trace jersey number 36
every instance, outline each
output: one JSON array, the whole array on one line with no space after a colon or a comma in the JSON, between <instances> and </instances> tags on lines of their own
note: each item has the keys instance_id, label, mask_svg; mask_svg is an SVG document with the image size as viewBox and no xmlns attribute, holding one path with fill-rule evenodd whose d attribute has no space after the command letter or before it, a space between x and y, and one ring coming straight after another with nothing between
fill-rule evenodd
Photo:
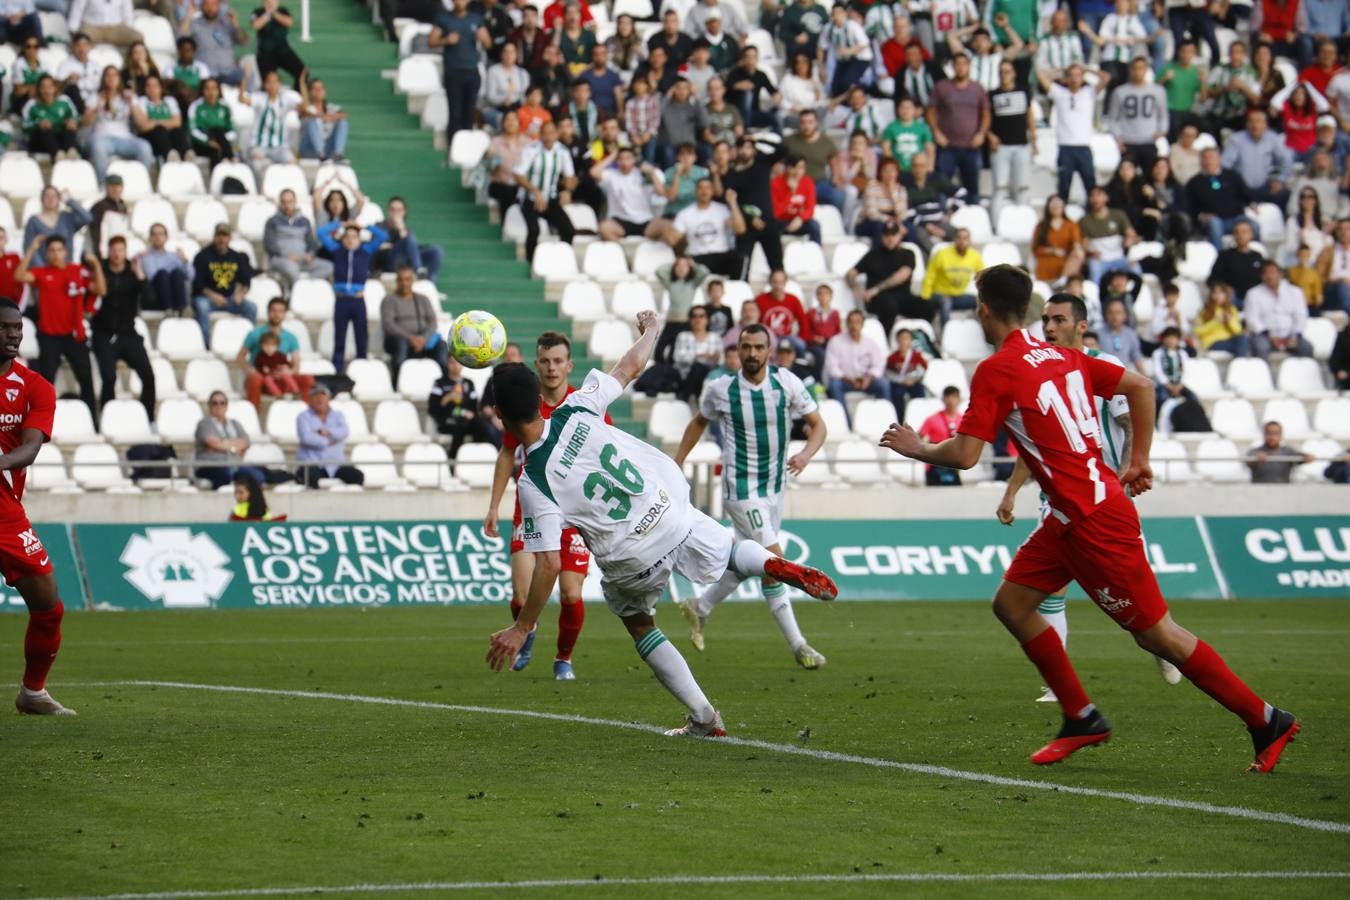
<instances>
[{"instance_id":1,"label":"jersey number 36","mask_svg":"<svg viewBox=\"0 0 1350 900\"><path fill-rule=\"evenodd\" d=\"M607 516L615 521L624 521L631 511L632 497L642 493L645 483L641 473L630 461L616 458L618 450L613 444L607 444L602 449L599 456L603 472L592 472L583 483L583 492L588 499L596 500L608 506Z\"/></svg>"}]
</instances>

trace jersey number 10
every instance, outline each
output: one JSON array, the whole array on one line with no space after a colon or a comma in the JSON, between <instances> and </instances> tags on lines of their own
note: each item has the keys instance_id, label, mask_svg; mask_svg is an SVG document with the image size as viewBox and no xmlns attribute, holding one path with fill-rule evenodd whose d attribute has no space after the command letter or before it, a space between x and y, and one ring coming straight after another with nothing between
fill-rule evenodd
<instances>
[{"instance_id":1,"label":"jersey number 10","mask_svg":"<svg viewBox=\"0 0 1350 900\"><path fill-rule=\"evenodd\" d=\"M592 472L583 483L583 492L588 499L596 500L608 506L607 516L614 521L624 521L631 511L632 497L643 492L645 481L636 466L626 459L616 459L618 450L614 444L605 444L599 455L603 472Z\"/></svg>"},{"instance_id":2,"label":"jersey number 10","mask_svg":"<svg viewBox=\"0 0 1350 900\"><path fill-rule=\"evenodd\" d=\"M1099 472L1098 459L1101 449L1100 425L1094 412L1093 405L1086 390L1083 373L1076 370L1065 375L1063 392L1052 379L1043 382L1037 393L1037 403L1042 414L1053 412L1062 428L1072 450L1077 454L1091 453L1087 461L1088 472L1094 487L1094 504L1104 501L1106 489Z\"/></svg>"}]
</instances>

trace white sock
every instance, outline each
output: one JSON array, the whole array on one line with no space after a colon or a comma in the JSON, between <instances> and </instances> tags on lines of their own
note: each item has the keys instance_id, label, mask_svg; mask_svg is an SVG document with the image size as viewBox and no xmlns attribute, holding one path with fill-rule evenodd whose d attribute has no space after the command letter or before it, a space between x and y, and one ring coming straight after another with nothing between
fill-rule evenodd
<instances>
[{"instance_id":1,"label":"white sock","mask_svg":"<svg viewBox=\"0 0 1350 900\"><path fill-rule=\"evenodd\" d=\"M706 617L729 596L736 591L744 578L733 569L729 567L722 577L708 589L695 602L695 611L699 616Z\"/></svg>"},{"instance_id":2,"label":"white sock","mask_svg":"<svg viewBox=\"0 0 1350 900\"><path fill-rule=\"evenodd\" d=\"M797 624L787 592L786 586L781 583L764 586L763 594L771 612L791 649L795 651L806 642Z\"/></svg>"},{"instance_id":3,"label":"white sock","mask_svg":"<svg viewBox=\"0 0 1350 900\"><path fill-rule=\"evenodd\" d=\"M1061 611L1054 613L1042 613L1041 615L1048 620L1050 624L1058 634L1065 649L1067 649L1068 635L1069 632L1066 611Z\"/></svg>"},{"instance_id":4,"label":"white sock","mask_svg":"<svg viewBox=\"0 0 1350 900\"><path fill-rule=\"evenodd\" d=\"M732 568L736 570L742 579L754 576L763 575L765 565L774 555L762 546L752 540L736 541L733 546L730 563Z\"/></svg>"},{"instance_id":5,"label":"white sock","mask_svg":"<svg viewBox=\"0 0 1350 900\"><path fill-rule=\"evenodd\" d=\"M669 642L659 628L654 628L636 642L636 649L668 691L689 709L695 721L706 724L714 720L716 712L697 683L683 656L674 645Z\"/></svg>"}]
</instances>

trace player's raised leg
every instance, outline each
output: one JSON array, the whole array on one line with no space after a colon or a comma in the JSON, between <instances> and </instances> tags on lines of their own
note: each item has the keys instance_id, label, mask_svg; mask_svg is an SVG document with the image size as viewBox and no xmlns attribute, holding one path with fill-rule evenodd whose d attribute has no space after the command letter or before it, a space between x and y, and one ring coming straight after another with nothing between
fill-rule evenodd
<instances>
[{"instance_id":1,"label":"player's raised leg","mask_svg":"<svg viewBox=\"0 0 1350 900\"><path fill-rule=\"evenodd\" d=\"M29 611L29 620L24 640L25 667L21 687L14 703L20 713L43 715L75 715L74 711L63 706L50 695L45 688L46 680L56 658L61 642L61 625L64 613L64 606L58 595L55 577L49 570L46 574L29 575L15 580L14 585L24 599Z\"/></svg>"}]
</instances>

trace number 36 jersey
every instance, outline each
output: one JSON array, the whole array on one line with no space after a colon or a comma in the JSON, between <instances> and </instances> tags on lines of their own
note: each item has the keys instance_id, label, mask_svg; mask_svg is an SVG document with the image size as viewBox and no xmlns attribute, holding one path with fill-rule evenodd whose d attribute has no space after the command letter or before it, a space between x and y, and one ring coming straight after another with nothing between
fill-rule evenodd
<instances>
[{"instance_id":1,"label":"number 36 jersey","mask_svg":"<svg viewBox=\"0 0 1350 900\"><path fill-rule=\"evenodd\" d=\"M581 388L569 396L546 421L543 436L527 449L523 473L518 487L523 519L523 539L527 552L558 551L564 524L577 528L608 578L643 572L671 552L688 536L691 520L688 484L679 466L665 453L603 421L608 405L621 395L623 387L609 375L592 369Z\"/></svg>"},{"instance_id":2,"label":"number 36 jersey","mask_svg":"<svg viewBox=\"0 0 1350 900\"><path fill-rule=\"evenodd\" d=\"M1121 365L1042 342L1023 329L1010 334L996 353L979 364L972 379L969 406L957 431L991 443L1002 424L1049 499L1050 513L1065 524L1076 524L1087 518L1105 501L1124 492L1118 478L1102 459L1104 440L1093 397L1108 399L1114 395L1124 373Z\"/></svg>"}]
</instances>

